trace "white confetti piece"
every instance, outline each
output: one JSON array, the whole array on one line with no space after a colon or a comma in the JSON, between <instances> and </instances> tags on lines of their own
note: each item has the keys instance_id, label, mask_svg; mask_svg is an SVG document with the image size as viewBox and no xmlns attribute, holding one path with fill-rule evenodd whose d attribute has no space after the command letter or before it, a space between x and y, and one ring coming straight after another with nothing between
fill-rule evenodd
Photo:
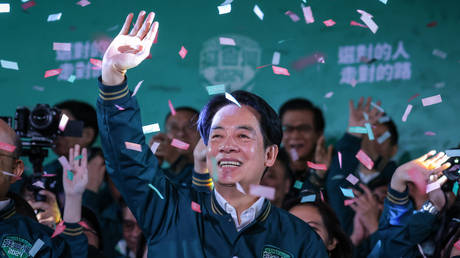
<instances>
[{"instance_id":1,"label":"white confetti piece","mask_svg":"<svg viewBox=\"0 0 460 258\"><path fill-rule=\"evenodd\" d=\"M378 26L372 19L373 16L370 14L362 10L357 10L357 12L361 14L361 16L360 18L374 34L375 34L378 29Z\"/></svg>"},{"instance_id":2,"label":"white confetti piece","mask_svg":"<svg viewBox=\"0 0 460 258\"><path fill-rule=\"evenodd\" d=\"M60 156L58 159L58 160L62 167L66 170L71 170L71 167L66 157L64 156Z\"/></svg>"},{"instance_id":3,"label":"white confetti piece","mask_svg":"<svg viewBox=\"0 0 460 258\"><path fill-rule=\"evenodd\" d=\"M236 104L237 106L241 108L241 106L239 102L229 93L225 92L225 95L226 99L227 99L232 102Z\"/></svg>"},{"instance_id":4,"label":"white confetti piece","mask_svg":"<svg viewBox=\"0 0 460 258\"><path fill-rule=\"evenodd\" d=\"M272 64L275 65L279 65L280 59L280 53L278 52L274 52L273 55L272 60Z\"/></svg>"},{"instance_id":5,"label":"white confetti piece","mask_svg":"<svg viewBox=\"0 0 460 258\"><path fill-rule=\"evenodd\" d=\"M145 134L147 134L156 132L160 131L160 128L159 123L156 123L148 125L142 127L144 135Z\"/></svg>"},{"instance_id":6,"label":"white confetti piece","mask_svg":"<svg viewBox=\"0 0 460 258\"><path fill-rule=\"evenodd\" d=\"M62 116L60 120L59 125L58 127L60 131L64 131L69 120L69 117L67 115L63 114L62 115Z\"/></svg>"},{"instance_id":7,"label":"white confetti piece","mask_svg":"<svg viewBox=\"0 0 460 258\"><path fill-rule=\"evenodd\" d=\"M315 20L314 19L311 8L310 6L305 7L302 3L301 6L304 16L306 23L307 24L314 23Z\"/></svg>"},{"instance_id":8,"label":"white confetti piece","mask_svg":"<svg viewBox=\"0 0 460 258\"><path fill-rule=\"evenodd\" d=\"M407 106L403 116L402 118L402 122L406 122L409 114L410 114L411 111L413 107L411 104L407 104L409 105Z\"/></svg>"},{"instance_id":9,"label":"white confetti piece","mask_svg":"<svg viewBox=\"0 0 460 258\"><path fill-rule=\"evenodd\" d=\"M42 189L45 189L44 183L41 181L37 181L32 184L32 185Z\"/></svg>"},{"instance_id":10,"label":"white confetti piece","mask_svg":"<svg viewBox=\"0 0 460 258\"><path fill-rule=\"evenodd\" d=\"M275 195L275 188L266 186L259 185L255 185L251 184L250 187L249 194L255 196L264 197L270 200L273 200Z\"/></svg>"},{"instance_id":11,"label":"white confetti piece","mask_svg":"<svg viewBox=\"0 0 460 258\"><path fill-rule=\"evenodd\" d=\"M44 245L44 241L42 241L39 237L35 242L31 248L28 253L30 256L34 257L42 247Z\"/></svg>"},{"instance_id":12,"label":"white confetti piece","mask_svg":"<svg viewBox=\"0 0 460 258\"><path fill-rule=\"evenodd\" d=\"M131 97L134 97L137 93L144 80L140 80L142 81L139 81L135 88Z\"/></svg>"},{"instance_id":13,"label":"white confetti piece","mask_svg":"<svg viewBox=\"0 0 460 258\"><path fill-rule=\"evenodd\" d=\"M1 3L0 6L0 13L9 13L10 11L10 4L8 3Z\"/></svg>"},{"instance_id":14,"label":"white confetti piece","mask_svg":"<svg viewBox=\"0 0 460 258\"><path fill-rule=\"evenodd\" d=\"M151 149L152 153L155 154L160 144L160 142L153 142L153 143L150 149Z\"/></svg>"},{"instance_id":15,"label":"white confetti piece","mask_svg":"<svg viewBox=\"0 0 460 258\"><path fill-rule=\"evenodd\" d=\"M0 60L0 61L2 68L16 70L18 70L18 66L17 62L10 61L4 60Z\"/></svg>"},{"instance_id":16,"label":"white confetti piece","mask_svg":"<svg viewBox=\"0 0 460 258\"><path fill-rule=\"evenodd\" d=\"M329 92L327 93L326 93L324 97L327 98L331 98L333 96L334 92Z\"/></svg>"},{"instance_id":17,"label":"white confetti piece","mask_svg":"<svg viewBox=\"0 0 460 258\"><path fill-rule=\"evenodd\" d=\"M219 37L220 46L221 45L226 45L235 46L236 44L233 38L221 37Z\"/></svg>"},{"instance_id":18,"label":"white confetti piece","mask_svg":"<svg viewBox=\"0 0 460 258\"><path fill-rule=\"evenodd\" d=\"M434 49L432 53L433 55L443 59L446 59L447 55L446 53L438 49Z\"/></svg>"},{"instance_id":19,"label":"white confetti piece","mask_svg":"<svg viewBox=\"0 0 460 258\"><path fill-rule=\"evenodd\" d=\"M256 4L253 9L253 12L258 16L260 20L263 20L264 16L264 14L257 4Z\"/></svg>"},{"instance_id":20,"label":"white confetti piece","mask_svg":"<svg viewBox=\"0 0 460 258\"><path fill-rule=\"evenodd\" d=\"M442 102L442 99L440 95L439 94L437 95L425 98L422 99L422 102L423 106L428 106L440 103Z\"/></svg>"},{"instance_id":21,"label":"white confetti piece","mask_svg":"<svg viewBox=\"0 0 460 258\"><path fill-rule=\"evenodd\" d=\"M47 19L47 22L57 21L61 19L62 13L57 13L55 14L50 14Z\"/></svg>"},{"instance_id":22,"label":"white confetti piece","mask_svg":"<svg viewBox=\"0 0 460 258\"><path fill-rule=\"evenodd\" d=\"M228 4L224 5L218 6L218 9L219 15L226 14L231 12L231 4Z\"/></svg>"},{"instance_id":23,"label":"white confetti piece","mask_svg":"<svg viewBox=\"0 0 460 258\"><path fill-rule=\"evenodd\" d=\"M389 137L390 139L391 133L387 131L385 131L385 133L380 136L377 140L378 143L381 144L387 140Z\"/></svg>"},{"instance_id":24,"label":"white confetti piece","mask_svg":"<svg viewBox=\"0 0 460 258\"><path fill-rule=\"evenodd\" d=\"M44 87L35 85L34 87L33 85L33 88L34 90L43 92L45 89Z\"/></svg>"},{"instance_id":25,"label":"white confetti piece","mask_svg":"<svg viewBox=\"0 0 460 258\"><path fill-rule=\"evenodd\" d=\"M218 84L220 85L207 86L206 89L209 95L225 94L225 85L223 84Z\"/></svg>"}]
</instances>

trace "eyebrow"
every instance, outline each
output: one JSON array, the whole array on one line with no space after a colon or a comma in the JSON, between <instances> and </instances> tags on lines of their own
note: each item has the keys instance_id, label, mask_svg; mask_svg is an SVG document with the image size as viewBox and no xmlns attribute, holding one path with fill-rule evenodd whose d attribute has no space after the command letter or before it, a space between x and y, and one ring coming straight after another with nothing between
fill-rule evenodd
<instances>
[{"instance_id":1,"label":"eyebrow","mask_svg":"<svg viewBox=\"0 0 460 258\"><path fill-rule=\"evenodd\" d=\"M237 126L237 129L241 129L250 131L251 132L255 132L255 129L252 127L247 125L243 125L241 126ZM221 126L215 126L211 128L211 130L215 130L222 129L222 130L225 129Z\"/></svg>"}]
</instances>

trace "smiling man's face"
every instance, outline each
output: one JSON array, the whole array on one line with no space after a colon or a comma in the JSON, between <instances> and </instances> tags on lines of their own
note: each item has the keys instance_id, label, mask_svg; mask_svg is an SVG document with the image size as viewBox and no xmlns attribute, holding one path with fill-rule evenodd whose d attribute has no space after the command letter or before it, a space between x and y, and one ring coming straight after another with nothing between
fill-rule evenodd
<instances>
[{"instance_id":1,"label":"smiling man's face","mask_svg":"<svg viewBox=\"0 0 460 258\"><path fill-rule=\"evenodd\" d=\"M259 184L263 173L266 167L272 166L276 158L277 150L277 146L273 145L265 148L263 137L257 112L252 108L244 105L240 108L232 103L221 108L214 116L212 121L208 144L207 161L208 168L212 168L212 159L215 158L217 162L218 184L229 185L235 184L239 182L245 185L254 184ZM274 156L272 152L276 152Z\"/></svg>"}]
</instances>

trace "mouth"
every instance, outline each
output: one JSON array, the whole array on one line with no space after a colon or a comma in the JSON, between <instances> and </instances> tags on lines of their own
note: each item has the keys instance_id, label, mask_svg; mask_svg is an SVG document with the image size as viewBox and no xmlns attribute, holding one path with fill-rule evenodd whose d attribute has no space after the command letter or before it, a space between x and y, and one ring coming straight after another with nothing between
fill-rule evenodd
<instances>
[{"instance_id":1,"label":"mouth","mask_svg":"<svg viewBox=\"0 0 460 258\"><path fill-rule=\"evenodd\" d=\"M243 164L239 161L235 160L222 160L218 162L218 166L222 168L228 168L239 167Z\"/></svg>"},{"instance_id":2,"label":"mouth","mask_svg":"<svg viewBox=\"0 0 460 258\"><path fill-rule=\"evenodd\" d=\"M299 149L303 147L304 145L305 144L297 143L295 144L289 144L289 147L292 149Z\"/></svg>"}]
</instances>

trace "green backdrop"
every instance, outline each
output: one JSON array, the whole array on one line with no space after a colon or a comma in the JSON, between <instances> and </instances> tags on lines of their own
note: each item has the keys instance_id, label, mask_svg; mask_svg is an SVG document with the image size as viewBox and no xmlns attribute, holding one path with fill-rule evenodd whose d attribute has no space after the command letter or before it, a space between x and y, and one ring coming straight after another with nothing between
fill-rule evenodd
<instances>
[{"instance_id":1,"label":"green backdrop","mask_svg":"<svg viewBox=\"0 0 460 258\"><path fill-rule=\"evenodd\" d=\"M101 59L105 42L117 34L128 12L138 12L143 9L155 11L160 25L158 41L152 48L152 59L146 60L140 67L128 72L129 83L132 88L141 80L145 80L137 95L140 104L144 123L160 122L162 128L165 114L169 111L168 98L177 106L189 105L199 109L209 98L204 86L223 83L230 89L245 89L261 95L276 109L286 100L293 97L306 97L323 109L326 119L326 136L330 141L339 137L346 129L349 99L357 99L361 96L371 96L383 102L383 108L396 121L400 134L400 154L409 151L413 156L433 148L439 150L459 144L458 124L459 98L460 40L458 29L460 18L460 4L456 1L441 1L389 0L386 5L377 0L308 0L305 5L311 6L315 22L307 25L302 14L301 1L252 1L234 0L230 14L218 15L217 6L222 2L212 1L183 1L179 0L157 1L93 0L89 6L81 7L75 1L37 0L36 5L24 11L19 0L11 1L11 13L0 13L1 42L0 59L18 62L19 70L0 69L0 81L2 89L0 105L2 115L13 115L18 105L33 106L38 103L54 104L67 99L83 100L94 104L97 96L96 78L99 71L92 69L88 58ZM357 8L372 14L379 28L375 35L369 29L349 25L351 20L362 23ZM281 54L279 66L289 68L290 76L274 75L270 66L258 69L256 67L271 63L275 50ZM423 108L421 98L441 94L443 103ZM67 42L73 44L70 52L53 52L53 42ZM421 95L410 102L414 107L405 124L401 119L410 98L416 94ZM220 35L235 38L236 46L222 46L217 42ZM44 78L45 70L64 68L60 76ZM256 3L265 14L261 21L252 11ZM59 21L47 22L48 15L61 12L62 17ZM286 14L288 10L300 16L300 21L294 23ZM182 45L188 50L187 58L181 59L178 53ZM362 56L379 59L369 64L362 62ZM337 23L327 28L322 21L332 19ZM76 80L72 83L67 80L70 75L76 75ZM354 87L348 83L355 76L357 83ZM324 63L316 62L319 56L324 56ZM324 98L327 92L333 92L332 98ZM425 135L426 131L436 132L434 136ZM398 47L403 47L404 53L398 52ZM433 22L438 23L431 27L426 25Z\"/></svg>"}]
</instances>

